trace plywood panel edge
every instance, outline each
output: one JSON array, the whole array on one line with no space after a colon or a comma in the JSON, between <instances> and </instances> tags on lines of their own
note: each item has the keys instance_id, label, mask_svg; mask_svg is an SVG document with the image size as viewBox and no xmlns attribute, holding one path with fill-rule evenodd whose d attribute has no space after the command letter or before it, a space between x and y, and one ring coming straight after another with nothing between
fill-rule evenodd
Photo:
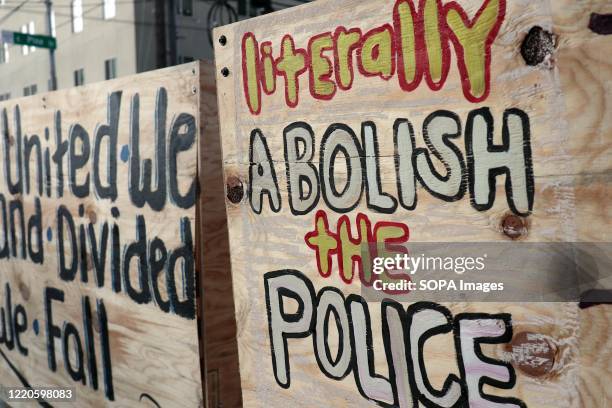
<instances>
[{"instance_id":1,"label":"plywood panel edge","mask_svg":"<svg viewBox=\"0 0 612 408\"><path fill-rule=\"evenodd\" d=\"M229 407L238 407L242 405L236 336L236 327L229 252L229 244L225 203L221 146L219 128L215 71L213 64L207 61L200 61L198 66L200 78L200 123L201 135L200 146L201 152L199 165L201 190L199 205L201 241L199 246L202 271L200 279L202 307L201 333L203 356L202 361L205 366L206 400L208 408Z\"/></svg>"}]
</instances>

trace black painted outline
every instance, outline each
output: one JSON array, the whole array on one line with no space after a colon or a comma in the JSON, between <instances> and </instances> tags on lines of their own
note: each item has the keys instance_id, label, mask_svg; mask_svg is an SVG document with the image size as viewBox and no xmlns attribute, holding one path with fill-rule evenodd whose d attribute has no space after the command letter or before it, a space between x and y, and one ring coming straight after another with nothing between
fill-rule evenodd
<instances>
[{"instance_id":1,"label":"black painted outline","mask_svg":"<svg viewBox=\"0 0 612 408\"><path fill-rule=\"evenodd\" d=\"M424 141L428 148L415 148L413 151L412 162L415 176L421 185L433 196L447 202L454 202L462 199L466 191L466 167L462 152L451 140L459 138L462 134L462 124L460 118L456 113L446 110L437 110L427 116L423 123L422 130ZM445 182L449 180L453 170L444 159L429 137L428 128L430 122L440 117L444 117L454 120L458 129L457 133L453 134L442 134L441 139L443 145L450 149L456 156L460 164L461 178L459 189L455 195L450 196L439 193L430 188L421 176L417 166L417 159L422 153L426 159L427 164L432 175L440 181ZM435 168L431 159L432 153L443 165L447 173L446 175L439 174Z\"/></svg>"},{"instance_id":2,"label":"black painted outline","mask_svg":"<svg viewBox=\"0 0 612 408\"><path fill-rule=\"evenodd\" d=\"M305 215L311 212L317 205L320 199L321 192L318 177L318 171L315 165L312 164L312 159L314 158L315 142L314 132L308 123L298 121L290 124L283 130L284 154L286 173L289 206L293 215ZM293 203L293 199L291 187L290 169L290 165L288 157L287 134L293 130L299 128L304 130L310 135L311 153L309 157L305 159L305 149L301 156L298 154L296 161L306 161L308 166L314 171L316 187L316 196L311 205L303 211L296 210ZM314 187L310 179L301 173L298 178L299 191L300 199L302 196L302 182L306 182L309 187L309 198L314 192ZM299 153L299 149L297 145L298 141L302 140L307 144L306 140L295 138L295 152Z\"/></svg>"},{"instance_id":3,"label":"black painted outline","mask_svg":"<svg viewBox=\"0 0 612 408\"><path fill-rule=\"evenodd\" d=\"M465 134L465 140L468 169L469 187L472 207L481 212L489 210L493 207L496 194L496 179L498 175L505 175L505 186L507 203L514 214L522 216L529 216L533 209L535 188L532 159L530 119L524 111L516 108L507 109L503 115L502 145L493 145L494 119L488 106L471 111L468 115ZM506 166L490 169L488 178L489 194L487 203L478 205L475 201L475 185L473 143L473 124L475 116L481 116L487 124L487 152L492 153L508 152L510 140L507 118L510 114L518 115L522 122L523 132L523 152L526 176L528 205L529 210L521 213L516 207L514 202L510 169Z\"/></svg>"},{"instance_id":4,"label":"black painted outline","mask_svg":"<svg viewBox=\"0 0 612 408\"><path fill-rule=\"evenodd\" d=\"M329 181L331 190L335 190L331 193L336 193L334 177L333 176L335 158L337 154L338 150L342 150L346 160L347 170L347 179L345 187L340 195L335 197L342 196L345 192L350 190L350 185L352 177L352 170L351 159L345 147L339 144L336 144L331 154L328 175L324 174L324 157L327 141L333 132L337 130L345 131L352 139L358 153L359 158L363 156L363 150L353 130L348 125L341 123L334 123L329 126L321 139L319 156L320 160L319 165L319 172L320 176L324 181L326 176ZM363 176L363 168L360 158L360 164L362 172L362 177L359 195L354 203L348 207L342 209L334 207L329 201L327 197L326 190L325 181L321 183L321 190L323 199L328 207L337 213L345 214L351 211L357 207L361 201L363 194L364 187Z\"/></svg>"},{"instance_id":5,"label":"black painted outline","mask_svg":"<svg viewBox=\"0 0 612 408\"><path fill-rule=\"evenodd\" d=\"M263 210L263 198L264 194L268 195L268 199L272 212L277 213L282 209L282 203L276 173L274 166L265 136L259 128L256 128L251 131L249 146L249 181L247 191L250 206L253 212L259 215ZM274 208L274 201L272 198L272 192L266 189L262 189L259 193L261 207L258 212L253 205L253 170L256 165L259 177L263 176L263 169L260 163L255 163L253 160L253 146L255 138L258 136L264 148L267 160L270 166L272 180L276 189L276 195L278 199L278 208Z\"/></svg>"},{"instance_id":6,"label":"black painted outline","mask_svg":"<svg viewBox=\"0 0 612 408\"><path fill-rule=\"evenodd\" d=\"M177 164L178 154L190 150L195 145L197 128L194 116L187 113L181 113L173 119L170 126L170 133L167 157L168 169L166 175L168 179L167 183L169 201L175 206L182 209L188 209L192 207L196 204L196 198L199 188L198 179L194 176L192 182L184 195L181 194L177 178L178 174ZM187 127L186 132L179 132L183 125Z\"/></svg>"},{"instance_id":7,"label":"black painted outline","mask_svg":"<svg viewBox=\"0 0 612 408\"><path fill-rule=\"evenodd\" d=\"M264 273L264 282L266 306L268 321L268 328L274 377L278 385L285 389L289 388L291 384L289 357L287 339L292 338L305 338L312 334L314 327L314 321L313 316L310 316L310 326L308 331L300 333L284 333L282 334L285 359L284 364L285 371L287 375L287 384L282 384L277 375L277 363L274 351L271 310L268 280L289 275L297 278L303 282L311 295L312 313L315 314L315 291L312 283L301 271L287 269ZM283 303L281 303L281 312L286 319L291 322L295 322L302 318L307 318L303 316L304 305L303 301L287 288L279 288L280 299L284 296L290 297L298 302L298 312L301 311L302 315L295 314L291 315L286 315L282 309Z\"/></svg>"},{"instance_id":8,"label":"black painted outline","mask_svg":"<svg viewBox=\"0 0 612 408\"><path fill-rule=\"evenodd\" d=\"M318 313L318 308L322 297L325 293L330 292L338 294L342 300L343 309L347 317L347 321L349 326L346 334L340 323L340 317L337 311L330 302L331 307L327 308L324 318L323 329L323 342L325 346L325 354L328 361L335 368L344 356L345 352L349 353L349 363L345 372L340 376L334 376L325 369L319 358L319 351L317 345L317 341L316 318L313 327L313 345L315 358L320 369L323 374L330 378L338 381L343 379L351 372L353 364L352 355L352 350L344 350L344 340L345 336L350 336L350 317L344 306L346 301L344 294L337 287L323 287L316 297L316 304L314 307L314 313ZM329 316L333 312L338 333L339 344L336 359L332 359L330 348L328 343L329 329ZM349 343L350 346L350 338Z\"/></svg>"},{"instance_id":9,"label":"black painted outline","mask_svg":"<svg viewBox=\"0 0 612 408\"><path fill-rule=\"evenodd\" d=\"M108 95L107 100L107 123L97 125L94 131L95 139L93 153L93 180L95 196L99 199L109 199L114 203L117 198L117 150L119 121L120 119L122 91L115 91ZM99 172L101 145L104 137L108 137L107 166L107 177L108 185L103 187Z\"/></svg>"},{"instance_id":10,"label":"black painted outline","mask_svg":"<svg viewBox=\"0 0 612 408\"><path fill-rule=\"evenodd\" d=\"M264 282L269 333L273 370L276 382L284 389L290 388L290 370L287 338L304 338L313 334L314 354L321 372L329 378L339 381L352 371L359 393L366 399L386 408L397 407L399 402L395 377L395 370L391 353L389 328L386 310L391 307L398 311L404 335L404 349L407 366L413 370L408 376L413 404L413 408L419 407L419 403L428 408L439 408L436 404L429 400L417 388L414 374L417 369L421 372L423 381L429 392L436 396L444 396L448 391L453 381L459 383L462 394L452 407L466 407L469 401L465 369L461 348L460 322L464 320L491 319L503 320L506 330L504 335L492 338L483 337L474 339L475 353L479 360L487 364L500 365L508 369L510 379L507 383L482 376L479 382L479 393L481 398L490 402L514 404L521 408L528 408L524 402L514 397L500 397L483 393L484 384L501 389L512 389L516 384L516 375L511 364L485 356L481 349L480 344L501 344L510 342L512 338L511 314L461 313L454 317L448 308L433 302L420 302L412 304L405 310L401 304L393 300L386 298L381 301L382 331L385 354L389 370L389 378L375 373L369 305L361 295L351 294L346 298L344 303L349 323L349 337L351 348L351 360L346 374L339 378L330 375L321 367L316 346L316 315L321 295L327 291L332 291L344 297L341 291L335 287L323 287L316 296L312 282L300 271L287 269L264 273ZM307 331L291 334L283 334L283 345L285 353L285 368L287 375L287 384L283 385L276 376L277 364L272 343L271 312L269 294L268 279L287 275L295 276L304 283L310 293L313 313L310 319L310 327ZM390 383L394 400L393 405L373 400L366 395L360 383L355 346L355 338L351 305L355 301L363 305L366 322L366 347L369 375L374 378L386 380ZM425 367L423 352L425 342L434 335L453 332L455 350L460 377L450 373L444 383L442 390L435 390L428 379ZM447 324L425 331L418 340L419 360L416 368L411 353L410 327L414 315L424 309L438 311L447 318ZM279 295L292 297L300 304L298 314L287 315L280 309L287 321L297 321L302 317L305 302L288 289L279 288ZM325 318L327 323L330 314L328 309ZM345 333L339 333L341 338Z\"/></svg>"},{"instance_id":11,"label":"black painted outline","mask_svg":"<svg viewBox=\"0 0 612 408\"><path fill-rule=\"evenodd\" d=\"M82 169L86 169L90 159L91 153L91 143L89 134L85 128L77 123L70 126L69 131L69 141L68 172L69 184L70 190L75 197L84 199L90 196L90 174L89 170L82 184L77 184L77 172ZM79 138L81 142L81 152L77 153L76 148L77 144L76 141Z\"/></svg>"},{"instance_id":12,"label":"black painted outline","mask_svg":"<svg viewBox=\"0 0 612 408\"><path fill-rule=\"evenodd\" d=\"M396 175L396 181L398 193L398 199L400 206L409 211L415 210L418 201L417 188L417 182L416 175L417 171L412 161L415 154L416 146L414 129L412 124L408 119L402 118L395 119L393 126L394 159ZM399 127L402 123L406 123L408 127L409 131L410 142L412 146L412 151L410 157L406 158L412 167L413 179L413 183L415 188L414 201L413 205L407 205L403 200L402 186L400 180L400 153L398 149L398 135Z\"/></svg>"},{"instance_id":13,"label":"black painted outline","mask_svg":"<svg viewBox=\"0 0 612 408\"><path fill-rule=\"evenodd\" d=\"M474 351L479 360L488 364L502 366L508 369L509 377L509 382L498 381L486 376L481 377L478 385L480 397L485 400L495 403L504 404L514 404L522 408L527 408L527 405L519 399L512 397L503 397L487 394L483 391L484 385L489 385L495 388L504 389L512 389L516 383L516 375L513 366L509 363L491 358L486 356L482 353L481 344L501 344L511 342L513 332L511 320L511 315L506 313L497 314L477 313L461 313L456 316L454 320L454 330L455 348L460 351L457 354L458 364L462 383L466 384L466 377L465 368L461 351L461 339L460 324L462 320L468 320L491 319L503 321L506 330L502 336L496 337L486 337L474 338ZM465 385L465 393L469 403L469 399L467 385Z\"/></svg>"},{"instance_id":14,"label":"black painted outline","mask_svg":"<svg viewBox=\"0 0 612 408\"><path fill-rule=\"evenodd\" d=\"M411 361L409 342L408 336L409 330L407 323L407 315L403 306L399 303L390 299L386 298L381 301L382 335L385 353L389 368L389 379L393 391L394 401L393 407L399 406L399 398L396 379L394 362L391 347L389 325L387 315L387 309L391 308L395 309L399 316L400 322L402 329L404 339L403 344L407 367L414 367ZM418 394L414 376L409 371L408 376L410 387L410 392L412 399L412 408L418 408Z\"/></svg>"},{"instance_id":15,"label":"black painted outline","mask_svg":"<svg viewBox=\"0 0 612 408\"><path fill-rule=\"evenodd\" d=\"M128 177L129 181L128 191L132 204L138 208L143 208L147 202L151 209L157 212L162 211L165 206L167 197L167 187L166 168L167 164L166 137L167 91L163 86L157 90L155 102L155 122L154 126L155 142L155 172L153 176L153 161L149 158L140 160L140 97L138 92L132 96L130 104L129 158ZM155 189L152 187L155 182Z\"/></svg>"},{"instance_id":16,"label":"black painted outline","mask_svg":"<svg viewBox=\"0 0 612 408\"><path fill-rule=\"evenodd\" d=\"M382 191L382 185L380 171L379 148L376 124L371 121L364 121L361 125L361 140L363 152L362 157L362 171L365 188L367 208L385 214L393 214L396 210L398 206L398 200L391 195ZM367 162L365 132L365 127L370 127L372 130L372 138L374 151L372 152L375 160L375 171L377 194L381 196L388 197L393 203L392 207L388 208L383 208L370 203L370 186L368 180Z\"/></svg>"},{"instance_id":17,"label":"black painted outline","mask_svg":"<svg viewBox=\"0 0 612 408\"><path fill-rule=\"evenodd\" d=\"M36 161L38 193L39 197L43 195L43 175L42 152L42 147L38 135L34 134L29 137L26 134L23 139L23 151L24 156L23 161L24 161L23 178L24 185L22 188L25 194L30 194L31 188L31 158L35 147L36 149Z\"/></svg>"},{"instance_id":18,"label":"black painted outline","mask_svg":"<svg viewBox=\"0 0 612 408\"><path fill-rule=\"evenodd\" d=\"M393 391L393 386L390 379L375 373L375 369L374 356L372 342L371 323L369 309L368 305L364 298L356 294L350 294L346 299L346 308L349 318L350 336L352 352L352 362L354 378L356 384L359 392L364 398L375 403L380 406L387 408L392 408L393 404L388 404L381 401L375 400L366 395L359 380L359 371L356 363L357 359L355 343L355 338L353 320L351 309L351 303L356 302L362 304L364 311L364 315L366 323L365 330L365 335L367 350L368 369L370 377L388 381ZM391 372L391 366L390 368L389 372Z\"/></svg>"},{"instance_id":19,"label":"black painted outline","mask_svg":"<svg viewBox=\"0 0 612 408\"><path fill-rule=\"evenodd\" d=\"M157 408L161 408L160 404L149 394L147 393L141 393L141 395L139 397L139 401L142 401L143 399L147 399L151 401Z\"/></svg>"},{"instance_id":20,"label":"black painted outline","mask_svg":"<svg viewBox=\"0 0 612 408\"><path fill-rule=\"evenodd\" d=\"M21 117L19 104L14 106L13 120L15 145L16 163L15 169L18 176L16 182L12 182L12 176L10 154L10 132L8 122L7 108L2 109L3 134L4 154L4 160L5 178L8 189L11 195L22 193L22 181L23 175L22 170L23 166L22 145Z\"/></svg>"},{"instance_id":21,"label":"black painted outline","mask_svg":"<svg viewBox=\"0 0 612 408\"><path fill-rule=\"evenodd\" d=\"M424 358L424 350L425 342L430 338L436 335L450 333L453 329L453 316L449 309L439 304L431 302L419 302L410 305L407 309L407 325L408 329L411 327L414 315L419 312L426 309L438 312L445 316L447 323L444 325L435 327L426 331L419 337L417 346L418 352L418 366L415 367L411 352L411 339L408 332L408 346L407 355L408 363L413 366L414 371L419 370L422 376L423 382L428 392L435 397L442 398L447 394L453 382L458 383L461 390L460 398L451 407L462 407L467 400L467 389L461 379L454 374L449 374L445 380L443 385L442 390L437 390L432 386L427 374ZM414 390L417 395L420 402L428 408L437 408L440 407L428 399L424 394L419 391L415 380L411 379L414 383ZM456 349L457 354L461 353L460 349Z\"/></svg>"}]
</instances>

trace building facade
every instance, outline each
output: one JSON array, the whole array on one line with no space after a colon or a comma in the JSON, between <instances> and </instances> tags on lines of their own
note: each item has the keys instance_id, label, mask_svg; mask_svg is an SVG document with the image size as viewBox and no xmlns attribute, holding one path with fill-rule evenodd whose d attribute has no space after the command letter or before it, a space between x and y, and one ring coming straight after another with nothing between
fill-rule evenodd
<instances>
[{"instance_id":1,"label":"building facade","mask_svg":"<svg viewBox=\"0 0 612 408\"><path fill-rule=\"evenodd\" d=\"M279 2L259 0L53 0L50 9L51 33L58 40L55 54L57 85L58 89L71 87L192 61L196 59L213 59L213 53L209 35L210 27L248 18L262 13L302 4L305 0L286 0ZM50 54L47 49L4 43L0 43L0 101L51 90ZM44 0L0 0L0 30L49 35L47 4Z\"/></svg>"}]
</instances>

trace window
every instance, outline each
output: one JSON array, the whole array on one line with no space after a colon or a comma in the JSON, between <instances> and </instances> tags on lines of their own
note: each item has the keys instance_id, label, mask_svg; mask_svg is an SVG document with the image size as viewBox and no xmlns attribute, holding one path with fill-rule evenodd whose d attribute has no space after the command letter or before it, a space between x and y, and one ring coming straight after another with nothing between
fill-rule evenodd
<instances>
[{"instance_id":1,"label":"window","mask_svg":"<svg viewBox=\"0 0 612 408\"><path fill-rule=\"evenodd\" d=\"M30 21L28 25L28 30L26 31L30 34L34 35L35 33L35 25L33 21ZM30 46L30 52L34 52L36 49L36 47L34 46Z\"/></svg>"},{"instance_id":2,"label":"window","mask_svg":"<svg viewBox=\"0 0 612 408\"><path fill-rule=\"evenodd\" d=\"M179 56L178 58L178 62L179 64L193 62L194 60L194 58L190 56Z\"/></svg>"},{"instance_id":3,"label":"window","mask_svg":"<svg viewBox=\"0 0 612 408\"><path fill-rule=\"evenodd\" d=\"M115 17L116 15L116 1L114 0L104 0L103 13L103 18L106 19L110 19Z\"/></svg>"},{"instance_id":4,"label":"window","mask_svg":"<svg viewBox=\"0 0 612 408\"><path fill-rule=\"evenodd\" d=\"M105 60L105 78L106 80L113 79L117 77L116 62L116 58L112 58L112 59Z\"/></svg>"},{"instance_id":5,"label":"window","mask_svg":"<svg viewBox=\"0 0 612 408\"><path fill-rule=\"evenodd\" d=\"M83 31L83 26L84 24L83 19L83 15L82 0L72 0L72 29L74 33L78 33Z\"/></svg>"},{"instance_id":6,"label":"window","mask_svg":"<svg viewBox=\"0 0 612 408\"><path fill-rule=\"evenodd\" d=\"M35 25L33 21L30 21L27 25L23 25L21 28L21 32L24 33L31 34L35 34ZM32 52L36 50L36 46L31 46L23 45L22 48L22 53L23 55L27 55Z\"/></svg>"},{"instance_id":7,"label":"window","mask_svg":"<svg viewBox=\"0 0 612 408\"><path fill-rule=\"evenodd\" d=\"M11 96L10 92L8 93L6 93L0 94L0 101L4 101L9 100Z\"/></svg>"},{"instance_id":8,"label":"window","mask_svg":"<svg viewBox=\"0 0 612 408\"><path fill-rule=\"evenodd\" d=\"M31 84L33 85L26 86L23 90L23 92L24 96L28 96L35 95L37 92L37 85L35 84Z\"/></svg>"},{"instance_id":9,"label":"window","mask_svg":"<svg viewBox=\"0 0 612 408\"><path fill-rule=\"evenodd\" d=\"M80 86L84 85L85 81L84 74L84 69L81 68L74 71L74 85L76 86Z\"/></svg>"},{"instance_id":10,"label":"window","mask_svg":"<svg viewBox=\"0 0 612 408\"><path fill-rule=\"evenodd\" d=\"M29 51L30 47L26 45L25 45L23 46L22 47L22 55L24 55L24 56L29 54ZM28 27L27 25L23 25L21 28L21 32L23 33L27 33L28 31Z\"/></svg>"},{"instance_id":11,"label":"window","mask_svg":"<svg viewBox=\"0 0 612 408\"><path fill-rule=\"evenodd\" d=\"M55 12L52 10L50 18L51 22L51 32L53 37L56 37L56 27Z\"/></svg>"},{"instance_id":12,"label":"window","mask_svg":"<svg viewBox=\"0 0 612 408\"><path fill-rule=\"evenodd\" d=\"M178 0L177 3L178 11L177 9L178 14L181 14L185 16L192 16L193 14L193 1L191 0Z\"/></svg>"},{"instance_id":13,"label":"window","mask_svg":"<svg viewBox=\"0 0 612 408\"><path fill-rule=\"evenodd\" d=\"M4 64L9 62L9 48L8 43L2 43L2 45L0 48L0 64Z\"/></svg>"}]
</instances>

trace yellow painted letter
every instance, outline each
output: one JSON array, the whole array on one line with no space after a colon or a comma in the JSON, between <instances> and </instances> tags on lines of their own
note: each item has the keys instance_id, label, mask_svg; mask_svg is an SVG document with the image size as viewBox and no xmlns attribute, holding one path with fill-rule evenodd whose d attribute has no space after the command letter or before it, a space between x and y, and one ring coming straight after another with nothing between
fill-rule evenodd
<instances>
[{"instance_id":1,"label":"yellow painted letter","mask_svg":"<svg viewBox=\"0 0 612 408\"><path fill-rule=\"evenodd\" d=\"M261 46L261 50L263 70L263 74L262 83L265 94L271 94L275 91L276 85L276 77L275 72L274 61L272 55L272 48L270 42L264 42Z\"/></svg>"},{"instance_id":2,"label":"yellow painted letter","mask_svg":"<svg viewBox=\"0 0 612 408\"><path fill-rule=\"evenodd\" d=\"M306 69L306 62L305 51L301 49L296 50L293 39L287 34L282 41L281 57L277 61L276 67L278 72L285 77L285 92L286 102L290 107L294 107L298 105L299 81L299 77Z\"/></svg>"},{"instance_id":3,"label":"yellow painted letter","mask_svg":"<svg viewBox=\"0 0 612 408\"><path fill-rule=\"evenodd\" d=\"M491 46L504 19L505 13L505 0L487 0L471 23L464 10L455 3L449 5L446 14L446 19L457 53L464 93L467 99L473 102L479 102L485 100L490 90L490 72Z\"/></svg>"},{"instance_id":4,"label":"yellow painted letter","mask_svg":"<svg viewBox=\"0 0 612 408\"><path fill-rule=\"evenodd\" d=\"M336 29L335 36L335 54L336 80L340 88L347 91L352 86L353 78L352 51L357 45L361 37L360 29L352 29L347 32L343 27Z\"/></svg>"},{"instance_id":5,"label":"yellow painted letter","mask_svg":"<svg viewBox=\"0 0 612 408\"><path fill-rule=\"evenodd\" d=\"M444 24L440 16L441 11L440 0L425 0L424 8L420 11L423 13L425 46L427 53L428 69L429 83L430 87L435 90L440 89L443 85L449 70L449 54L447 39L441 37L440 23Z\"/></svg>"},{"instance_id":6,"label":"yellow painted letter","mask_svg":"<svg viewBox=\"0 0 612 408\"><path fill-rule=\"evenodd\" d=\"M379 76L385 79L389 79L394 74L394 62L392 56L392 29L390 25L386 25L372 30L365 34L363 38L363 43L361 51L360 68L363 75L370 76Z\"/></svg>"},{"instance_id":7,"label":"yellow painted letter","mask_svg":"<svg viewBox=\"0 0 612 408\"><path fill-rule=\"evenodd\" d=\"M314 98L323 99L331 99L337 90L334 82L330 78L332 74L332 68L330 60L321 54L324 50L333 50L333 41L330 33L325 33L316 36L311 39L309 43L308 52L310 56L310 92Z\"/></svg>"},{"instance_id":8,"label":"yellow painted letter","mask_svg":"<svg viewBox=\"0 0 612 408\"><path fill-rule=\"evenodd\" d=\"M416 34L415 21L418 17L416 14L412 1L404 0L398 0L395 5L393 15L395 31L395 46L397 54L398 75L400 86L403 90L408 91L414 90L418 85L421 79L419 67L417 63L416 56L417 39Z\"/></svg>"},{"instance_id":9,"label":"yellow painted letter","mask_svg":"<svg viewBox=\"0 0 612 408\"><path fill-rule=\"evenodd\" d=\"M260 114L260 107L261 91L258 76L258 70L259 58L257 41L252 33L247 33L243 36L242 45L242 56L243 82L246 101L251 113L256 114Z\"/></svg>"}]
</instances>

